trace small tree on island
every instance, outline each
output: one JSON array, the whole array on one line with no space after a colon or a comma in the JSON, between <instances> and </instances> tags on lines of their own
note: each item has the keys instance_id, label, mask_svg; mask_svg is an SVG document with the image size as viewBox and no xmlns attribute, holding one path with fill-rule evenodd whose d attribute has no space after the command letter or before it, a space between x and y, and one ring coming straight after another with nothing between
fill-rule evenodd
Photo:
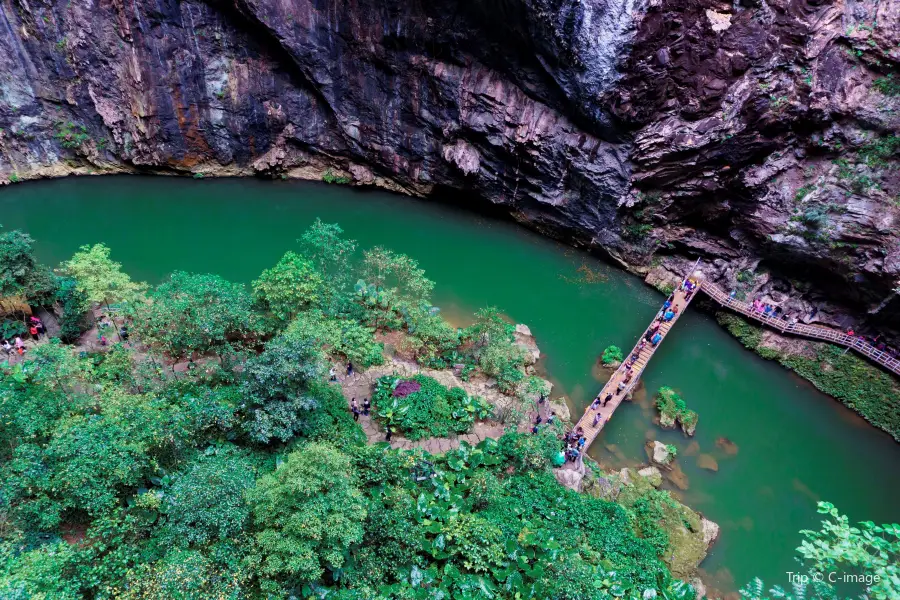
<instances>
[{"instance_id":1,"label":"small tree on island","mask_svg":"<svg viewBox=\"0 0 900 600\"><path fill-rule=\"evenodd\" d=\"M613 366L622 362L624 358L622 350L617 345L610 345L602 352L601 361L604 366Z\"/></svg>"}]
</instances>

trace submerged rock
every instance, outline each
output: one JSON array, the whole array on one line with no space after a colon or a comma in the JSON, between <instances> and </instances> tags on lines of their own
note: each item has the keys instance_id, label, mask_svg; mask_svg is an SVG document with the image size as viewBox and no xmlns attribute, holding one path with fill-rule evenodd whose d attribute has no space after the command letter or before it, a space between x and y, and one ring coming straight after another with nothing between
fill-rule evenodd
<instances>
[{"instance_id":1,"label":"submerged rock","mask_svg":"<svg viewBox=\"0 0 900 600\"><path fill-rule=\"evenodd\" d=\"M718 471L718 464L715 458L708 454L700 454L697 458L697 466L703 469L715 472Z\"/></svg>"},{"instance_id":2,"label":"submerged rock","mask_svg":"<svg viewBox=\"0 0 900 600\"><path fill-rule=\"evenodd\" d=\"M716 441L716 446L723 451L726 455L733 456L737 454L739 449L737 445L726 437L719 437Z\"/></svg>"}]
</instances>

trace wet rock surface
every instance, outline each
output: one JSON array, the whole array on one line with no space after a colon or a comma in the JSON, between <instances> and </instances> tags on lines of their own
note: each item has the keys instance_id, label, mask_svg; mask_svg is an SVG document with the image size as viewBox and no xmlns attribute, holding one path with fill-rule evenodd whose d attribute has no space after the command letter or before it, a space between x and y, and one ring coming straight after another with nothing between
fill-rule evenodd
<instances>
[{"instance_id":1,"label":"wet rock surface","mask_svg":"<svg viewBox=\"0 0 900 600\"><path fill-rule=\"evenodd\" d=\"M319 178L326 172L357 185L374 185L424 197L462 190L473 203L491 203L536 229L593 249L667 286L691 256L702 256L711 280L804 311L819 310L817 320L829 324L887 330L900 325L900 301L894 291L900 274L898 140L900 7L890 0L850 5L792 0L730 4L716 0L519 0L477 3L442 0L427 3L284 0L188 1L41 4L10 0L0 15L0 172L4 182L74 173L141 172Z\"/></svg>"}]
</instances>

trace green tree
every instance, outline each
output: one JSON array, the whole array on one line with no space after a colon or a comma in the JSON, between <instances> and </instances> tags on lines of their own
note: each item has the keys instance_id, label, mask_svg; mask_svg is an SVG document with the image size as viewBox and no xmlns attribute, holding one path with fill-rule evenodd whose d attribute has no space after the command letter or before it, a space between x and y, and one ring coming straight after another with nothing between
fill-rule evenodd
<instances>
[{"instance_id":1,"label":"green tree","mask_svg":"<svg viewBox=\"0 0 900 600\"><path fill-rule=\"evenodd\" d=\"M32 251L33 239L28 235L18 230L12 230L0 234L0 296L11 296L23 293L28 274L34 267L35 262Z\"/></svg>"},{"instance_id":2,"label":"green tree","mask_svg":"<svg viewBox=\"0 0 900 600\"><path fill-rule=\"evenodd\" d=\"M269 342L261 354L248 360L245 366L243 390L247 414L245 428L252 439L266 444L274 438L286 442L299 432L303 425L306 413L319 405L314 392L315 384L323 378L325 368L323 358L315 343L310 340L282 336Z\"/></svg>"},{"instance_id":3,"label":"green tree","mask_svg":"<svg viewBox=\"0 0 900 600\"><path fill-rule=\"evenodd\" d=\"M89 302L87 294L78 288L77 281L71 277L59 277L56 298L62 309L62 314L60 320L60 338L65 342L70 343L76 341L84 330L83 326L84 314L89 309Z\"/></svg>"},{"instance_id":4,"label":"green tree","mask_svg":"<svg viewBox=\"0 0 900 600\"><path fill-rule=\"evenodd\" d=\"M109 308L109 302L128 301L135 301L143 292L146 288L146 284L133 282L129 276L121 270L121 264L112 260L110 256L111 252L109 248L103 244L96 244L92 246L84 245L72 257L62 265L64 271L76 280L78 289L87 295L88 299L92 302L104 304Z\"/></svg>"},{"instance_id":5,"label":"green tree","mask_svg":"<svg viewBox=\"0 0 900 600\"><path fill-rule=\"evenodd\" d=\"M242 343L245 337L253 333L255 323L251 308L252 300L243 285L232 283L216 275L192 274L179 271L172 274L169 280L160 285L150 295L150 303L135 326L142 340L158 346L176 360L190 356L194 353L216 352L220 353L232 342Z\"/></svg>"},{"instance_id":6,"label":"green tree","mask_svg":"<svg viewBox=\"0 0 900 600\"><path fill-rule=\"evenodd\" d=\"M247 495L258 531L256 556L259 572L270 581L263 584L267 591L276 592L280 586L274 582L283 582L288 589L320 579L327 569L333 571L346 566L348 553L363 540L363 523L366 517L366 504L352 472L350 459L334 447L320 443L310 443L289 454L285 462L272 473L261 478Z\"/></svg>"},{"instance_id":7,"label":"green tree","mask_svg":"<svg viewBox=\"0 0 900 600\"><path fill-rule=\"evenodd\" d=\"M174 545L201 544L216 541L223 541L239 536L249 518L249 508L244 501L244 493L255 484L255 468L247 453L233 446L227 445L216 449L210 454L200 454L180 473L173 476L173 481L164 487L161 508L166 517L162 535Z\"/></svg>"},{"instance_id":8,"label":"green tree","mask_svg":"<svg viewBox=\"0 0 900 600\"><path fill-rule=\"evenodd\" d=\"M343 230L339 225L323 223L318 217L311 227L301 235L298 241L301 246L302 254L310 259L327 283L325 294L326 305L332 305L346 288L350 280L351 272L350 266L352 257L356 249L356 241L343 238Z\"/></svg>"},{"instance_id":9,"label":"green tree","mask_svg":"<svg viewBox=\"0 0 900 600\"><path fill-rule=\"evenodd\" d=\"M300 311L318 303L322 300L324 282L323 277L308 260L293 252L287 252L273 268L265 270L253 284L254 299L283 321L291 320Z\"/></svg>"},{"instance_id":10,"label":"green tree","mask_svg":"<svg viewBox=\"0 0 900 600\"><path fill-rule=\"evenodd\" d=\"M410 304L414 304L428 299L434 287L434 282L425 277L425 271L419 267L417 261L403 254L397 253L382 247L376 247L365 251L363 262L363 274L367 282L382 288L393 290L395 298Z\"/></svg>"},{"instance_id":11,"label":"green tree","mask_svg":"<svg viewBox=\"0 0 900 600\"><path fill-rule=\"evenodd\" d=\"M55 279L46 267L37 263L33 254L33 239L27 234L17 229L0 233L0 298L11 296L22 296L31 301L36 301L42 305L50 302L56 287Z\"/></svg>"},{"instance_id":12,"label":"green tree","mask_svg":"<svg viewBox=\"0 0 900 600\"><path fill-rule=\"evenodd\" d=\"M96 516L113 508L124 489L136 487L147 475L152 461L147 440L153 432L143 433L118 419L99 415L79 416L66 420L54 433L48 444L23 443L15 448L12 459L5 467L3 474L20 520L28 526L44 530L58 528L66 511L83 511L89 515Z\"/></svg>"}]
</instances>

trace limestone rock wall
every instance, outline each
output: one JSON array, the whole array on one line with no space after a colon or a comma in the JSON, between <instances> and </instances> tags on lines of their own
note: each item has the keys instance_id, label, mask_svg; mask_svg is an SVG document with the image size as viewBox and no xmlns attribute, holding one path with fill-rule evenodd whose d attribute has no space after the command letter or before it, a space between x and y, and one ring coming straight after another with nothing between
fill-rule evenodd
<instances>
[{"instance_id":1,"label":"limestone rock wall","mask_svg":"<svg viewBox=\"0 0 900 600\"><path fill-rule=\"evenodd\" d=\"M5 182L70 173L125 171L315 177L330 168L362 185L374 184L417 195L494 203L531 227L602 252L635 271L646 272L658 256L703 255L723 277L733 277L752 264L781 289L878 327L897 326L899 320L900 238L898 234L900 91L900 7L895 1L817 0L486 0L482 2L375 0L0 0L0 176Z\"/></svg>"}]
</instances>

